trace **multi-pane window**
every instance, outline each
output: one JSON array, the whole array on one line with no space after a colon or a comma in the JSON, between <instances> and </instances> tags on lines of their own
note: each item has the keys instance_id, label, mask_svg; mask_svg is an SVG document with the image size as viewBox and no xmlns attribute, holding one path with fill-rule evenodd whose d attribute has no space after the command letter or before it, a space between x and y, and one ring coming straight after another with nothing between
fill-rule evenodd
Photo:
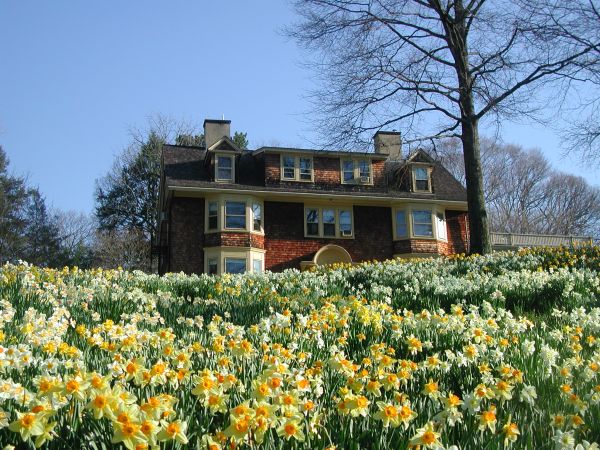
<instances>
[{"instance_id":1,"label":"multi-pane window","mask_svg":"<svg viewBox=\"0 0 600 450\"><path fill-rule=\"evenodd\" d=\"M225 201L225 228L234 229L246 229L246 203L237 201Z\"/></svg>"},{"instance_id":2,"label":"multi-pane window","mask_svg":"<svg viewBox=\"0 0 600 450\"><path fill-rule=\"evenodd\" d=\"M299 157L299 176L300 180L307 181L312 181L312 158L307 158Z\"/></svg>"},{"instance_id":3,"label":"multi-pane window","mask_svg":"<svg viewBox=\"0 0 600 450\"><path fill-rule=\"evenodd\" d=\"M313 162L311 157L281 155L281 167L282 173L281 178L284 180L307 181L309 182L313 180Z\"/></svg>"},{"instance_id":4,"label":"multi-pane window","mask_svg":"<svg viewBox=\"0 0 600 450\"><path fill-rule=\"evenodd\" d=\"M345 160L342 160L342 183L348 183L371 184L371 162L367 159L349 159Z\"/></svg>"},{"instance_id":5,"label":"multi-pane window","mask_svg":"<svg viewBox=\"0 0 600 450\"><path fill-rule=\"evenodd\" d=\"M342 164L343 176L343 181L346 182L350 182L354 181L354 162L351 160L344 160Z\"/></svg>"},{"instance_id":6,"label":"multi-pane window","mask_svg":"<svg viewBox=\"0 0 600 450\"><path fill-rule=\"evenodd\" d=\"M397 209L395 218L396 226L396 237L405 237L409 234L408 233L406 218L406 212L403 210L398 210Z\"/></svg>"},{"instance_id":7,"label":"multi-pane window","mask_svg":"<svg viewBox=\"0 0 600 450\"><path fill-rule=\"evenodd\" d=\"M413 167L414 185L414 191L423 191L430 192L430 170L426 167Z\"/></svg>"},{"instance_id":8,"label":"multi-pane window","mask_svg":"<svg viewBox=\"0 0 600 450\"><path fill-rule=\"evenodd\" d=\"M339 228L341 236L352 236L352 218L351 211L347 210L339 210Z\"/></svg>"},{"instance_id":9,"label":"multi-pane window","mask_svg":"<svg viewBox=\"0 0 600 450\"><path fill-rule=\"evenodd\" d=\"M306 234L309 236L319 236L319 210L315 208L306 208Z\"/></svg>"},{"instance_id":10,"label":"multi-pane window","mask_svg":"<svg viewBox=\"0 0 600 450\"><path fill-rule=\"evenodd\" d=\"M323 225L323 235L327 237L335 237L336 233L336 224L335 215L336 211L332 209L322 209Z\"/></svg>"},{"instance_id":11,"label":"multi-pane window","mask_svg":"<svg viewBox=\"0 0 600 450\"><path fill-rule=\"evenodd\" d=\"M233 181L233 156L225 156L217 155L216 160L216 177L215 177L217 181Z\"/></svg>"},{"instance_id":12,"label":"multi-pane window","mask_svg":"<svg viewBox=\"0 0 600 450\"><path fill-rule=\"evenodd\" d=\"M350 237L353 235L352 218L352 213L350 209L336 208L324 208L313 207L305 209L306 231L306 236L317 237L329 237L333 238L340 237Z\"/></svg>"},{"instance_id":13,"label":"multi-pane window","mask_svg":"<svg viewBox=\"0 0 600 450\"><path fill-rule=\"evenodd\" d=\"M254 231L262 231L262 207L260 203L255 202L252 205L253 230Z\"/></svg>"},{"instance_id":14,"label":"multi-pane window","mask_svg":"<svg viewBox=\"0 0 600 450\"><path fill-rule=\"evenodd\" d=\"M214 230L218 228L218 202L214 201L210 201L209 203L208 201L208 229L210 230Z\"/></svg>"},{"instance_id":15,"label":"multi-pane window","mask_svg":"<svg viewBox=\"0 0 600 450\"><path fill-rule=\"evenodd\" d=\"M282 170L283 168L282 178L287 179L295 179L295 157L291 156L282 156Z\"/></svg>"},{"instance_id":16,"label":"multi-pane window","mask_svg":"<svg viewBox=\"0 0 600 450\"><path fill-rule=\"evenodd\" d=\"M263 272L263 261L260 259L256 259L256 258L252 260L252 266L253 272L257 272L258 273Z\"/></svg>"},{"instance_id":17,"label":"multi-pane window","mask_svg":"<svg viewBox=\"0 0 600 450\"><path fill-rule=\"evenodd\" d=\"M412 210L413 230L413 235L417 237L433 237L432 214L431 210Z\"/></svg>"},{"instance_id":18,"label":"multi-pane window","mask_svg":"<svg viewBox=\"0 0 600 450\"><path fill-rule=\"evenodd\" d=\"M246 258L233 258L225 257L225 272L228 273L235 274L244 273L246 270Z\"/></svg>"}]
</instances>

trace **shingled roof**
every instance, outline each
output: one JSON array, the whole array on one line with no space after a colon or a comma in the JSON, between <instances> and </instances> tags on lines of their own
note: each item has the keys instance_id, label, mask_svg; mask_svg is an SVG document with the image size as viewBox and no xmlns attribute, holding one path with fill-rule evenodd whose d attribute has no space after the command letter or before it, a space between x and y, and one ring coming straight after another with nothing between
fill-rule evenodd
<instances>
[{"instance_id":1,"label":"shingled roof","mask_svg":"<svg viewBox=\"0 0 600 450\"><path fill-rule=\"evenodd\" d=\"M451 201L467 201L466 190L439 162L435 161L424 151L420 150L405 159L397 161L385 161L386 185L382 187L369 187L341 185L325 189L322 184L316 185L304 183L300 186L294 185L266 186L265 181L264 159L260 156L264 149L243 151L237 163L238 175L237 183L216 183L211 180L211 175L205 161L207 150L202 147L195 147L172 145L163 145L164 182L166 187L173 188L181 187L216 188L234 191L259 191L284 193L288 192L301 193L325 193L333 195L349 195L360 197L373 197L407 199L421 199ZM410 164L419 161L433 164L432 179L433 194L411 192L407 182ZM334 153L343 156L356 156L355 152L323 152L323 156L331 157ZM360 153L361 156L380 156L382 155ZM315 156L319 156L319 151L309 151ZM268 149L275 152L275 146ZM306 151L302 149L293 149L299 151Z\"/></svg>"}]
</instances>

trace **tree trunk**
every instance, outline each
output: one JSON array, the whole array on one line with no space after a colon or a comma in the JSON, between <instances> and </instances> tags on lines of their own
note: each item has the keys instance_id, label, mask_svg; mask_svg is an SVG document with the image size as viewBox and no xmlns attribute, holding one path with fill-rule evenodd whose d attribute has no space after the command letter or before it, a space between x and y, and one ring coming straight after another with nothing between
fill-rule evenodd
<instances>
[{"instance_id":1,"label":"tree trunk","mask_svg":"<svg viewBox=\"0 0 600 450\"><path fill-rule=\"evenodd\" d=\"M461 141L462 139L466 179L469 222L470 246L470 253L486 254L491 252L491 243L489 235L489 227L487 214L485 204L485 199L483 185L483 176L481 166L480 149L478 129L478 121L471 116L464 119L462 123L462 128Z\"/></svg>"}]
</instances>

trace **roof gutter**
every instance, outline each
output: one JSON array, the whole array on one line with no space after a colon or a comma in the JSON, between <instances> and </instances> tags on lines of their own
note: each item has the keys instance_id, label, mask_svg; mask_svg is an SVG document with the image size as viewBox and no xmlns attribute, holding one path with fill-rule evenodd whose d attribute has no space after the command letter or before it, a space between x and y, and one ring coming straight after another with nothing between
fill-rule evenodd
<instances>
[{"instance_id":1,"label":"roof gutter","mask_svg":"<svg viewBox=\"0 0 600 450\"><path fill-rule=\"evenodd\" d=\"M312 193L288 191L281 192L275 191L255 189L249 190L240 190L206 187L176 186L168 186L167 190L172 191L207 193L234 193L238 195L249 195L254 194L265 195L276 197L314 198L319 199L333 198L345 200L361 201L366 200L377 201L388 204L393 203L428 203L441 204L454 207L458 210L462 210L467 211L467 201L445 200L441 199L411 198L394 197L370 195L368 196L363 195L359 196L348 194L326 193Z\"/></svg>"}]
</instances>

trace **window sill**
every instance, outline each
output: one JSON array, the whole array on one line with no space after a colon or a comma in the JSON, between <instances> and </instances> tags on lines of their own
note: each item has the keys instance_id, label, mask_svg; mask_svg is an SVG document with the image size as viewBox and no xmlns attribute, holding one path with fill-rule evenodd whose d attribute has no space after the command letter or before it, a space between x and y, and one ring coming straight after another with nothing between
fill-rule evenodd
<instances>
[{"instance_id":1,"label":"window sill","mask_svg":"<svg viewBox=\"0 0 600 450\"><path fill-rule=\"evenodd\" d=\"M288 178L281 178L280 181L287 182L291 182L310 183L314 183L314 179L309 180L305 180Z\"/></svg>"},{"instance_id":2,"label":"window sill","mask_svg":"<svg viewBox=\"0 0 600 450\"><path fill-rule=\"evenodd\" d=\"M208 230L204 231L204 234L208 234L227 233L246 233L264 236L265 235L264 231L252 231L245 229L224 229L220 230Z\"/></svg>"}]
</instances>

